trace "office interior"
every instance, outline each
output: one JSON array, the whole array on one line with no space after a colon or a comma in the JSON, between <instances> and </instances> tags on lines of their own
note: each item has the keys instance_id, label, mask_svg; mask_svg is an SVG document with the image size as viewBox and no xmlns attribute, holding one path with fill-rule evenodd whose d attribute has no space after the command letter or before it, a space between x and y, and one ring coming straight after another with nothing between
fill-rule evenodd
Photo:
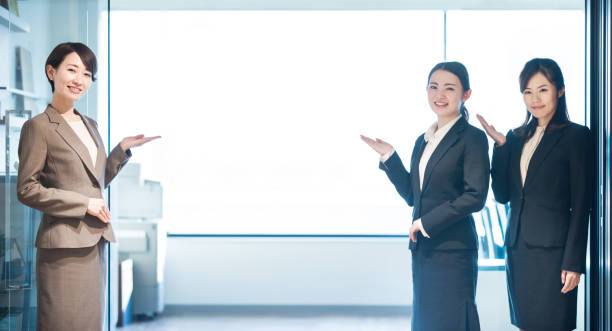
<instances>
[{"instance_id":1,"label":"office interior","mask_svg":"<svg viewBox=\"0 0 612 331\"><path fill-rule=\"evenodd\" d=\"M416 0L348 1L247 1L13 0L0 2L0 147L0 237L3 241L0 298L0 330L35 330L36 322L35 236L42 214L19 203L16 198L17 152L21 124L43 111L52 98L43 68L48 53L61 41L85 42L98 56L97 80L75 108L96 120L109 151L122 137L139 133L163 135L161 140L134 151L134 157L106 192L119 242L108 247L106 330L409 330L412 298L411 261L407 234L411 211L377 169L377 158L359 140L358 134L378 135L391 141L404 159L408 159L414 141L434 120L423 93L428 71L437 61L458 60L468 67L474 92L468 103L471 124L478 126L475 114L485 115L506 131L521 124L525 114L517 78L523 63L536 56L557 59L565 75L571 121L589 126L596 137L598 182L590 224L587 272L579 285L578 330L611 330L610 275L611 256L610 229L610 31L612 12L608 1L545 0L541 1ZM490 191L485 208L474 215L480 244L477 302L482 330L512 330L508 312L503 243L508 207L495 202Z\"/></svg>"}]
</instances>

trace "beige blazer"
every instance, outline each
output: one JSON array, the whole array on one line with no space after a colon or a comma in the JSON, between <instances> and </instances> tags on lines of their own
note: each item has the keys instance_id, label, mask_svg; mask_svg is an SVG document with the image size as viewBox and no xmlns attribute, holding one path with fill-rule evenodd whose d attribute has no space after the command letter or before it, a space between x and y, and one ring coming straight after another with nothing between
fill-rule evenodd
<instances>
[{"instance_id":1,"label":"beige blazer","mask_svg":"<svg viewBox=\"0 0 612 331\"><path fill-rule=\"evenodd\" d=\"M42 220L37 235L35 245L39 248L78 248L95 246L102 237L111 242L115 242L115 236L111 225L102 222L97 218L86 213L90 198L103 198L103 191L126 163L131 155L129 151L125 152L117 145L107 158L102 140L97 130L97 123L92 119L79 113L97 146L97 159L95 168L88 150L59 112L49 105L45 111L25 122L22 128L18 150L19 160L17 187L17 195L20 202L43 212Z\"/></svg>"}]
</instances>

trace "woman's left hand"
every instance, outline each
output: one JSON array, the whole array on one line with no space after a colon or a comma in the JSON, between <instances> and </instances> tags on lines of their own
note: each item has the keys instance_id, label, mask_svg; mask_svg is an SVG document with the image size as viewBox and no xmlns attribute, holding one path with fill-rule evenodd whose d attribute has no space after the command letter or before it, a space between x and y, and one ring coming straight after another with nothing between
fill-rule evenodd
<instances>
[{"instance_id":1,"label":"woman's left hand","mask_svg":"<svg viewBox=\"0 0 612 331\"><path fill-rule=\"evenodd\" d=\"M125 151L131 148L140 146L148 142L156 139L161 138L161 136L147 137L146 137L142 134L134 136L126 137L120 142L120 145L123 151Z\"/></svg>"},{"instance_id":2,"label":"woman's left hand","mask_svg":"<svg viewBox=\"0 0 612 331\"><path fill-rule=\"evenodd\" d=\"M561 281L564 285L561 291L561 292L565 294L573 290L579 284L581 275L580 273L571 271L563 270L561 274Z\"/></svg>"}]
</instances>

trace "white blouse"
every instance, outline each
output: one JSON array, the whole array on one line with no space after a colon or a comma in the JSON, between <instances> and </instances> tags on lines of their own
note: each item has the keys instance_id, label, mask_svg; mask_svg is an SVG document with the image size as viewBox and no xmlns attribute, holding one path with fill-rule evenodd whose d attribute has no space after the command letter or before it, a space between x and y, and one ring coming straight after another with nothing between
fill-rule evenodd
<instances>
[{"instance_id":1,"label":"white blouse","mask_svg":"<svg viewBox=\"0 0 612 331\"><path fill-rule=\"evenodd\" d=\"M425 142L427 143L422 154L419 164L419 170L420 188L422 189L425 171L428 162L433 153L441 141L446 135L457 121L462 117L460 115L442 127L438 129L437 122L433 123L425 133L424 138ZM383 163L387 161L392 155L395 151L393 148L391 151L381 156L380 161Z\"/></svg>"},{"instance_id":2,"label":"white blouse","mask_svg":"<svg viewBox=\"0 0 612 331\"><path fill-rule=\"evenodd\" d=\"M520 169L523 186L524 185L530 161L545 132L545 126L538 126L533 136L524 144L523 149L521 154L520 165Z\"/></svg>"},{"instance_id":3,"label":"white blouse","mask_svg":"<svg viewBox=\"0 0 612 331\"><path fill-rule=\"evenodd\" d=\"M438 129L437 122L432 124L425 134L424 139L427 144L426 145L420 160L419 167L420 187L422 191L422 188L426 167L429 160L435 150L439 144L446 135L457 121L462 117L460 115L442 127Z\"/></svg>"},{"instance_id":4,"label":"white blouse","mask_svg":"<svg viewBox=\"0 0 612 331\"><path fill-rule=\"evenodd\" d=\"M438 129L437 122L433 123L424 135L424 139L427 144L424 149L419 164L419 172L420 188L422 189L425 171L428 161L439 144L454 125L462 116L458 116L442 127ZM380 161L384 163L388 160L395 151L393 148L391 151L381 156ZM428 238L430 237L422 224L421 224L423 235ZM415 223L420 222L420 218L413 221Z\"/></svg>"},{"instance_id":5,"label":"white blouse","mask_svg":"<svg viewBox=\"0 0 612 331\"><path fill-rule=\"evenodd\" d=\"M97 146L94 141L89 131L81 119L78 121L72 121L68 122L68 123L84 145L85 145L89 153L94 167L96 166L97 154Z\"/></svg>"}]
</instances>

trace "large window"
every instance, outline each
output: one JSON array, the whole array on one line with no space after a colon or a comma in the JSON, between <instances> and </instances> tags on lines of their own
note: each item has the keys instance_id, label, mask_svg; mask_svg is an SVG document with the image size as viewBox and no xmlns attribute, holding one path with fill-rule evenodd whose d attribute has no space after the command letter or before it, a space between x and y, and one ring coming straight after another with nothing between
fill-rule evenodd
<instances>
[{"instance_id":1,"label":"large window","mask_svg":"<svg viewBox=\"0 0 612 331\"><path fill-rule=\"evenodd\" d=\"M466 105L472 114L481 113L504 130L520 125L525 112L518 86L518 74L525 61L534 57L551 57L558 60L565 73L572 119L581 123L584 110L584 11L319 11L112 11L110 20L111 142L117 142L121 137L138 133L163 135L162 140L134 151L133 162L141 164L142 178L161 182L163 189L163 218L171 233L269 234L407 234L412 213L379 169L377 155L358 139L362 133L392 142L407 165L416 138L436 119L427 104L425 89L429 69L444 59L463 61L469 69L474 93Z\"/></svg>"},{"instance_id":2,"label":"large window","mask_svg":"<svg viewBox=\"0 0 612 331\"><path fill-rule=\"evenodd\" d=\"M470 71L473 91L469 106L473 113L480 113L496 126L498 130L504 133L518 126L525 120L526 110L519 88L519 74L526 62L535 57L552 58L558 63L564 74L569 115L571 120L580 124L585 124L585 43L584 10L562 10L551 11L517 10L515 11L448 11L447 16L447 55L449 59L457 59L465 64Z\"/></svg>"}]
</instances>

